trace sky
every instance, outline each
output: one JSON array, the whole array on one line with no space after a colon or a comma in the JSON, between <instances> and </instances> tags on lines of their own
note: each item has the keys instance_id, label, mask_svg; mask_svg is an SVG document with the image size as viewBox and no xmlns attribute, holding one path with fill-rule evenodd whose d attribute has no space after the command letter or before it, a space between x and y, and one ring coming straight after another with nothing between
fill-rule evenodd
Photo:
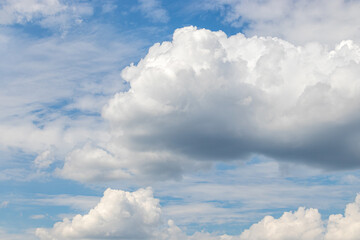
<instances>
[{"instance_id":1,"label":"sky","mask_svg":"<svg viewBox=\"0 0 360 240\"><path fill-rule=\"evenodd\" d=\"M360 0L183 0L1 0L0 5L0 239L79 240L93 239L166 240L357 240L360 235L360 82Z\"/></svg>"}]
</instances>

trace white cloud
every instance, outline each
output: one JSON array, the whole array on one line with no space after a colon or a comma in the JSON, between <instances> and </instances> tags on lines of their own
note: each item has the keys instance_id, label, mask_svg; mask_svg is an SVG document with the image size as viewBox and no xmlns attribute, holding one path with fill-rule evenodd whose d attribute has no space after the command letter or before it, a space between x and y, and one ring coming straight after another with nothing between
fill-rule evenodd
<instances>
[{"instance_id":1,"label":"white cloud","mask_svg":"<svg viewBox=\"0 0 360 240\"><path fill-rule=\"evenodd\" d=\"M307 209L301 206L297 211L291 212L285 212L280 218L276 219L270 216L266 216L258 223L254 224L248 229L244 231L238 236L220 235L215 233L197 232L192 235L188 235L181 230L172 220L169 220L167 225L163 224L161 214L161 210L159 204L159 200L155 199L151 189L140 189L133 193L117 190L107 189L97 206L90 210L88 214L82 215L77 215L72 219L65 218L62 222L57 222L52 229L38 228L35 234L41 239L110 239L117 238L121 239L186 240L263 240L267 239L278 240L287 240L291 239L296 240L333 240L337 239L352 240L357 239L359 235L360 213L360 195L358 195L354 203L348 204L345 211L345 216L340 215L330 215L329 221L323 221L320 214L317 209Z\"/></svg>"},{"instance_id":2,"label":"white cloud","mask_svg":"<svg viewBox=\"0 0 360 240\"><path fill-rule=\"evenodd\" d=\"M274 219L273 217L269 216L266 217L258 223L251 226L250 229L246 230L241 234L240 239L243 240L264 240L268 239L277 240L293 239L304 240L318 240L322 238L324 230L323 223L321 219L321 215L319 213L316 209L310 209L300 208L294 212L287 212L282 215L279 219Z\"/></svg>"},{"instance_id":3,"label":"white cloud","mask_svg":"<svg viewBox=\"0 0 360 240\"><path fill-rule=\"evenodd\" d=\"M0 24L7 24L22 23L31 21L35 18L38 17L54 15L66 10L68 7L57 0L5 0L0 6Z\"/></svg>"},{"instance_id":4,"label":"white cloud","mask_svg":"<svg viewBox=\"0 0 360 240\"><path fill-rule=\"evenodd\" d=\"M71 219L66 218L61 222L55 223L52 229L40 228L36 229L36 236L43 240L52 239L52 240L61 239L118 239L179 240L227 240L238 239L227 235L217 236L219 235L202 232L197 232L189 237L170 219L166 225L161 221L161 210L158 199L154 198L151 188L140 189L134 192L126 192L118 190L107 189L97 206L90 210L88 214L82 215L77 215Z\"/></svg>"},{"instance_id":5,"label":"white cloud","mask_svg":"<svg viewBox=\"0 0 360 240\"><path fill-rule=\"evenodd\" d=\"M0 5L0 24L4 25L19 24L23 24L29 22L36 22L45 27L59 26L64 29L66 29L70 25L74 23L81 23L81 16L87 16L92 15L93 10L90 5L83 3L74 3L64 2L57 0L4 0Z\"/></svg>"},{"instance_id":6,"label":"white cloud","mask_svg":"<svg viewBox=\"0 0 360 240\"><path fill-rule=\"evenodd\" d=\"M8 206L9 202L10 201L2 201L0 204L0 208L6 208Z\"/></svg>"},{"instance_id":7,"label":"white cloud","mask_svg":"<svg viewBox=\"0 0 360 240\"><path fill-rule=\"evenodd\" d=\"M139 1L139 5L138 7L140 11L144 14L144 16L155 22L158 22L165 23L169 21L169 17L167 12L161 5L161 1L159 0L137 0Z\"/></svg>"},{"instance_id":8,"label":"white cloud","mask_svg":"<svg viewBox=\"0 0 360 240\"><path fill-rule=\"evenodd\" d=\"M328 240L335 240L339 239L348 240L355 240L359 238L360 216L360 195L358 194L354 203L347 204L345 211L345 217L340 214L330 215L328 221L324 222L321 220L320 215L316 209L309 209L299 208L299 210L293 213L291 212L287 212L277 220L270 216L267 216L257 224L252 225L249 229L244 231L240 236L240 240L251 240L270 239L279 240L294 239L305 240L310 239L319 240L323 239Z\"/></svg>"},{"instance_id":9,"label":"white cloud","mask_svg":"<svg viewBox=\"0 0 360 240\"><path fill-rule=\"evenodd\" d=\"M332 215L329 218L327 225L327 232L325 236L325 240L335 240L339 239L348 240L355 240L359 238L360 234L360 195L358 194L356 198L354 203L349 203L346 207L344 216L340 214Z\"/></svg>"},{"instance_id":10,"label":"white cloud","mask_svg":"<svg viewBox=\"0 0 360 240\"><path fill-rule=\"evenodd\" d=\"M101 142L109 136L100 114L102 107L114 93L128 87L123 81L119 79L120 73L119 66L124 66L132 56L138 56L138 50L143 43L135 40L133 36L121 36L106 29L93 26L84 26L83 34L71 33L65 38L55 35L40 38L30 37L14 28L0 27L0 132L0 151L2 155L1 160L3 168L12 168L5 173L0 172L0 178L21 180L28 179L22 173L29 172L30 168L35 166L43 170L53 162L61 160L77 146L81 146L88 142ZM21 160L23 164L14 166L14 161L8 161L14 157L16 151L26 153L27 157ZM46 159L44 154L48 151L52 151ZM31 166L30 162L38 156L39 157ZM14 167L23 168L15 171ZM98 29L90 30L86 27ZM104 40L108 44L103 44Z\"/></svg>"},{"instance_id":11,"label":"white cloud","mask_svg":"<svg viewBox=\"0 0 360 240\"><path fill-rule=\"evenodd\" d=\"M90 210L88 214L84 215L77 215L71 220L65 219L61 222L56 223L52 229L46 229L40 228L36 230L36 235L41 239L111 239L115 238L132 239L147 239L153 235L154 227L159 226L161 210L159 206L159 201L153 197L151 188L146 189L140 189L133 193L116 190L108 189L104 192L104 196L96 207Z\"/></svg>"},{"instance_id":12,"label":"white cloud","mask_svg":"<svg viewBox=\"0 0 360 240\"><path fill-rule=\"evenodd\" d=\"M93 182L107 180L112 180L125 178L129 178L130 174L121 166L122 162L117 160L110 154L103 149L95 148L87 144L81 149L77 149L70 153L67 157L63 169L57 173L65 178L68 178L80 181Z\"/></svg>"},{"instance_id":13,"label":"white cloud","mask_svg":"<svg viewBox=\"0 0 360 240\"><path fill-rule=\"evenodd\" d=\"M37 220L45 218L46 216L42 214L37 214L39 215L33 215L29 217L32 219Z\"/></svg>"},{"instance_id":14,"label":"white cloud","mask_svg":"<svg viewBox=\"0 0 360 240\"><path fill-rule=\"evenodd\" d=\"M222 32L213 32L204 29L198 30L192 26L175 30L173 41L155 45L151 47L147 56L136 65L131 65L123 70L122 76L131 86L130 91L117 93L103 109L102 115L110 124L111 141L100 146L113 155L121 168L126 168L136 176L148 175L159 179L178 178L184 172L203 167L203 163L210 163L214 160L221 161L246 159L253 154L261 154L280 160L302 162L327 169L358 167L359 149L358 142L360 131L357 126L360 95L360 87L358 79L360 72L360 47L351 41L343 41L332 51L319 44L309 44L303 47L298 47L277 38L247 38L240 34L228 37Z\"/></svg>"},{"instance_id":15,"label":"white cloud","mask_svg":"<svg viewBox=\"0 0 360 240\"><path fill-rule=\"evenodd\" d=\"M54 159L54 156L53 158L51 150L46 150L40 154L34 159L34 163L37 168L47 168L53 163Z\"/></svg>"},{"instance_id":16,"label":"white cloud","mask_svg":"<svg viewBox=\"0 0 360 240\"><path fill-rule=\"evenodd\" d=\"M318 41L322 43L335 44L345 39L351 39L360 41L360 29L357 27L360 23L360 18L358 13L360 10L360 1L334 0L305 0L301 1L287 0L267 0L263 1L257 0L253 1L245 0L203 0L200 8L205 9L220 10L224 15L224 21L238 27L245 27L244 31L249 36L257 35L266 36L276 36L291 41L292 43L303 44L310 41Z\"/></svg>"}]
</instances>

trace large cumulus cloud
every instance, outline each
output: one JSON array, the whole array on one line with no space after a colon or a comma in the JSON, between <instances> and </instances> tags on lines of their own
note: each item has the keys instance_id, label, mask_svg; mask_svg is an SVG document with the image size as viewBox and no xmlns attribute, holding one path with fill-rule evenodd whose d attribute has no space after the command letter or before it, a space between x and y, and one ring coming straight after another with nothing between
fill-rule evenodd
<instances>
[{"instance_id":1,"label":"large cumulus cloud","mask_svg":"<svg viewBox=\"0 0 360 240\"><path fill-rule=\"evenodd\" d=\"M359 136L359 104L360 47L351 41L343 41L332 50L315 43L300 47L277 38L252 37L247 39L242 33L227 38L225 33L187 27L175 31L172 42L165 42L152 46L147 55L137 65L133 64L123 70L122 76L131 86L129 91L116 94L103 109L103 117L110 123L111 141L102 145L131 173L176 178L188 169L195 169L191 164L202 162L244 159L254 154L265 155L279 160L300 162L328 169L339 169L360 167Z\"/></svg>"}]
</instances>

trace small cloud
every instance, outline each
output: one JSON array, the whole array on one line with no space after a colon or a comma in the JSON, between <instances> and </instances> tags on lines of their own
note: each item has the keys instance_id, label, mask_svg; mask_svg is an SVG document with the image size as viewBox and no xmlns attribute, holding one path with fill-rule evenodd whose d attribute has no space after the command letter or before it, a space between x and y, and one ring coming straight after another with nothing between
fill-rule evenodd
<instances>
[{"instance_id":1,"label":"small cloud","mask_svg":"<svg viewBox=\"0 0 360 240\"><path fill-rule=\"evenodd\" d=\"M57 0L6 0L0 4L0 25L7 25L31 23L38 24L46 28L60 28L64 31L72 25L81 23L82 17L92 15L93 13L93 7L89 4L81 2L76 2L70 3Z\"/></svg>"},{"instance_id":2,"label":"small cloud","mask_svg":"<svg viewBox=\"0 0 360 240\"><path fill-rule=\"evenodd\" d=\"M145 17L155 22L165 23L169 21L169 17L167 11L161 6L161 2L158 0L138 0L139 4L138 9L143 13Z\"/></svg>"},{"instance_id":3,"label":"small cloud","mask_svg":"<svg viewBox=\"0 0 360 240\"><path fill-rule=\"evenodd\" d=\"M345 176L340 180L344 183L349 184L356 184L360 183L360 178L357 176L350 174L349 174Z\"/></svg>"},{"instance_id":4,"label":"small cloud","mask_svg":"<svg viewBox=\"0 0 360 240\"><path fill-rule=\"evenodd\" d=\"M91 144L87 144L81 149L77 149L71 152L66 158L65 163L63 169L57 169L56 174L65 178L75 179L82 182L93 182L101 180L107 180L109 181L119 179L129 178L131 176L126 171L121 168L121 162L112 155L103 149L91 146ZM106 175L102 174L106 171Z\"/></svg>"},{"instance_id":5,"label":"small cloud","mask_svg":"<svg viewBox=\"0 0 360 240\"><path fill-rule=\"evenodd\" d=\"M6 208L8 206L9 202L10 201L4 201L0 203L0 208Z\"/></svg>"},{"instance_id":6,"label":"small cloud","mask_svg":"<svg viewBox=\"0 0 360 240\"><path fill-rule=\"evenodd\" d=\"M54 159L53 155L52 157L52 152L50 150L46 150L40 154L35 158L34 163L36 167L41 169L46 168L47 168L53 163Z\"/></svg>"},{"instance_id":7,"label":"small cloud","mask_svg":"<svg viewBox=\"0 0 360 240\"><path fill-rule=\"evenodd\" d=\"M102 5L102 13L109 13L113 11L117 8L117 5L116 5L112 3L104 3L106 4Z\"/></svg>"},{"instance_id":8,"label":"small cloud","mask_svg":"<svg viewBox=\"0 0 360 240\"><path fill-rule=\"evenodd\" d=\"M30 216L30 218L36 220L45 218L45 215L41 214L37 215L34 215Z\"/></svg>"}]
</instances>

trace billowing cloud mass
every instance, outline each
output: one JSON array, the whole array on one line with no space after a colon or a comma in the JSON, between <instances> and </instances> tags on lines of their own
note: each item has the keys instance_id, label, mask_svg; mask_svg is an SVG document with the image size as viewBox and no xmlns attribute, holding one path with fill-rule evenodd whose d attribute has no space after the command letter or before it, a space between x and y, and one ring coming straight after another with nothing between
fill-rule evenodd
<instances>
[{"instance_id":1,"label":"billowing cloud mass","mask_svg":"<svg viewBox=\"0 0 360 240\"><path fill-rule=\"evenodd\" d=\"M167 224L161 220L161 209L159 204L159 200L153 197L153 193L151 188L145 189L140 189L134 192L127 192L119 190L107 189L99 203L85 215L77 215L72 219L65 218L62 222L55 223L52 229L40 228L36 229L36 235L42 240L83 239L96 239L100 240L105 239L115 239L162 240L230 240L234 238L226 235L218 236L214 234L198 232L191 236L187 236L172 220L168 220Z\"/></svg>"},{"instance_id":2,"label":"billowing cloud mass","mask_svg":"<svg viewBox=\"0 0 360 240\"><path fill-rule=\"evenodd\" d=\"M323 224L320 213L315 209L311 209L299 208L295 213L287 212L282 215L279 219L275 219L271 216L267 216L262 220L258 223L251 226L250 229L244 231L241 235L240 240L263 240L267 239L276 240L290 239L313 240L318 240L323 238L323 233L324 231Z\"/></svg>"},{"instance_id":3,"label":"billowing cloud mass","mask_svg":"<svg viewBox=\"0 0 360 240\"><path fill-rule=\"evenodd\" d=\"M358 194L356 198L354 203L347 204L345 211L345 215L343 216L340 214L330 216L327 226L327 233L325 236L325 240L334 240L339 239L354 240L359 239L360 233L360 195Z\"/></svg>"},{"instance_id":4,"label":"billowing cloud mass","mask_svg":"<svg viewBox=\"0 0 360 240\"><path fill-rule=\"evenodd\" d=\"M220 235L203 232L197 232L192 235L188 235L175 225L174 221L169 220L166 226L161 219L161 211L158 200L154 198L151 188L141 189L135 192L126 192L118 190L107 189L104 193L103 197L95 208L91 209L87 215L77 215L71 220L66 218L61 222L56 223L52 229L38 228L35 234L42 240L53 239L128 239L179 240L284 240L333 240L337 239L350 240L358 239L360 222L360 195L357 196L355 202L347 205L344 217L340 214L330 216L328 221L323 221L320 214L317 209L308 209L301 207L296 212L286 212L278 219L268 216L244 231L238 236Z\"/></svg>"},{"instance_id":5,"label":"billowing cloud mass","mask_svg":"<svg viewBox=\"0 0 360 240\"><path fill-rule=\"evenodd\" d=\"M315 209L308 209L300 208L295 212L286 212L279 219L275 219L271 216L267 216L257 224L252 225L249 229L244 231L240 236L240 240L263 240L267 239L282 240L290 239L303 240L336 240L340 239L345 240L354 240L359 239L360 230L360 195L358 194L354 203L350 203L346 207L344 216L340 214L334 215L330 215L328 221L322 221L319 212Z\"/></svg>"},{"instance_id":6,"label":"billowing cloud mass","mask_svg":"<svg viewBox=\"0 0 360 240\"><path fill-rule=\"evenodd\" d=\"M304 0L300 1L292 0L256 0L252 1L246 0L203 0L200 8L208 10L220 10L224 16L224 21L238 27L244 28L244 32L249 36L257 35L266 36L276 36L288 40L293 43L302 44L309 42L316 41L333 45L345 39L360 40L360 29L357 27L360 23L360 17L358 13L360 10L360 1L334 0Z\"/></svg>"},{"instance_id":7,"label":"billowing cloud mass","mask_svg":"<svg viewBox=\"0 0 360 240\"><path fill-rule=\"evenodd\" d=\"M108 189L104 192L104 196L96 207L90 210L88 214L84 215L77 215L71 220L66 218L61 222L56 223L52 229L37 229L36 234L41 239L112 239L116 238L121 239L147 239L153 235L154 227L158 227L160 220L160 216L161 210L159 206L159 200L153 197L151 188L141 189L133 193L116 190Z\"/></svg>"},{"instance_id":8,"label":"billowing cloud mass","mask_svg":"<svg viewBox=\"0 0 360 240\"><path fill-rule=\"evenodd\" d=\"M360 148L359 110L360 90L358 78L360 74L360 47L351 41L342 41L332 51L319 44L313 43L300 48L278 38L253 37L248 39L241 34L227 37L225 33L187 27L175 31L172 42L166 42L152 46L146 57L137 64L125 68L122 73L123 78L130 83L130 91L117 93L103 109L103 117L110 123L112 140L102 146L133 173L163 173L165 179L168 171L180 174L190 168L189 163L243 159L255 154L262 154L279 160L305 163L328 169L342 169L360 166ZM140 170L145 166L149 167L148 171Z\"/></svg>"}]
</instances>

